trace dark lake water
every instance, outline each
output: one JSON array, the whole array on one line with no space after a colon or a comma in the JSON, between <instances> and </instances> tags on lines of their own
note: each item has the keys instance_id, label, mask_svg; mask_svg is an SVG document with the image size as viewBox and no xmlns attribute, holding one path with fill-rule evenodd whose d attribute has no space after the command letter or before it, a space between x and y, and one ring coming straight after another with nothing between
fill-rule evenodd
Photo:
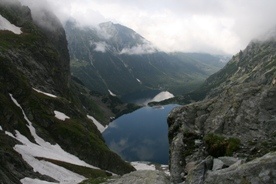
<instances>
[{"instance_id":1,"label":"dark lake water","mask_svg":"<svg viewBox=\"0 0 276 184\"><path fill-rule=\"evenodd\" d=\"M129 161L146 161L158 163L163 164L168 164L169 153L167 117L169 113L176 105L166 105L161 108L151 107L144 107L133 112L120 117L112 122L107 129L103 132L103 136L109 148L121 156L124 160Z\"/></svg>"}]
</instances>

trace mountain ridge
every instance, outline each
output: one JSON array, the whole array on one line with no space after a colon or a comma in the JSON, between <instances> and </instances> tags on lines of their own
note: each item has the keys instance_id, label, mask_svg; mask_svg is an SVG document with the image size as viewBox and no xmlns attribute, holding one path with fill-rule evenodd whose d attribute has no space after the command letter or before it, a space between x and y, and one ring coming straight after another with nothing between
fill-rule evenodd
<instances>
[{"instance_id":1,"label":"mountain ridge","mask_svg":"<svg viewBox=\"0 0 276 184\"><path fill-rule=\"evenodd\" d=\"M244 50L233 56L223 69L210 76L196 92L202 99L196 102L174 109L170 114L168 118L170 147L171 179L173 183L185 182L190 183L223 183L227 181L240 181L243 177L247 181L256 181L265 182L262 178L257 178L244 170L237 164L231 172L231 167L215 171L212 164L218 157L227 156L235 157L249 161L262 156L268 153L276 150L275 126L276 108L276 98L275 94L276 88L276 65L275 50L276 48L275 39L263 41L252 41ZM271 183L276 178L273 174L267 183ZM263 165L265 163L251 161L257 164ZM275 171L271 168L267 168L271 172ZM184 170L191 166L190 171ZM276 161L271 161L274 166ZM231 177L235 174L235 179ZM262 172L258 169L257 173ZM209 166L203 167L204 164Z\"/></svg>"},{"instance_id":2,"label":"mountain ridge","mask_svg":"<svg viewBox=\"0 0 276 184\"><path fill-rule=\"evenodd\" d=\"M110 118L106 119L107 114L115 114L121 112L125 107L116 108L119 102L114 103L117 99L104 98L107 102L101 101L102 105L110 103L117 112L106 113L95 101L96 96L100 101L103 97L92 93L83 86L71 79L69 57L65 33L59 21L48 10L43 13L44 18L56 29L48 29L37 24L32 18L33 14L29 8L21 5L17 0L6 3L0 1L0 14L12 24L21 28L21 34L16 34L9 30L0 30L0 126L0 153L1 157L0 164L0 182L6 183L35 182L39 180L54 182L68 179L73 181L75 174L71 175L67 173L79 171L81 181L87 177L97 177L110 175L105 170L119 174L123 174L135 170L132 166L124 161L117 155L109 150L105 144L101 134L92 120L87 117L88 114L104 120L108 123ZM76 164L74 160L68 163L54 159L53 154L47 154L49 149L58 147L69 155L74 155L85 162L99 169L88 169ZM58 169L56 173L42 167L35 168L41 164L53 165L52 169ZM45 151L38 151L43 156L38 158L32 150L36 148ZM62 178L62 174L56 175L63 170L68 178ZM25 148L28 152L21 152ZM33 165L33 162L40 163Z\"/></svg>"},{"instance_id":3,"label":"mountain ridge","mask_svg":"<svg viewBox=\"0 0 276 184\"><path fill-rule=\"evenodd\" d=\"M178 58L170 55L155 48L152 44L137 33L130 29L118 24L114 24L110 22L101 24L105 31L98 33L97 28L88 28L90 27L81 28L69 21L65 27L69 44L69 48L71 59L71 65L72 73L82 81L88 88L105 94L111 91L124 99L125 96L129 96L133 93L147 93L151 91L158 91L167 90L173 93L180 93L184 91L189 91L204 80L209 74L202 72L200 68L196 68L191 62L185 62ZM108 37L107 32L111 32Z\"/></svg>"}]
</instances>

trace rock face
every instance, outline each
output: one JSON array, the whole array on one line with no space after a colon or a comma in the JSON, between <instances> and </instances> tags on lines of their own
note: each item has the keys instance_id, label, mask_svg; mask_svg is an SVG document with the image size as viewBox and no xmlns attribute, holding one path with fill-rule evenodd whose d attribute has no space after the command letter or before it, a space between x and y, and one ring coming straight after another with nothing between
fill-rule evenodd
<instances>
[{"instance_id":1,"label":"rock face","mask_svg":"<svg viewBox=\"0 0 276 184\"><path fill-rule=\"evenodd\" d=\"M29 8L21 5L17 0L10 1L0 1L0 14L16 27L20 27L22 34L16 34L9 30L0 30L0 138L0 183L20 183L21 178L36 178L47 181L56 182L53 178L34 171L34 170L13 147L23 143L14 138L19 135L25 136L27 141L38 144L31 131L28 121L32 122L32 125L35 129L36 134L49 145L58 145L67 152L76 156L85 162L100 168L97 172L103 173L106 170L119 174L124 174L135 170L131 165L125 162L116 154L110 151L104 142L101 134L97 129L92 120L87 119L87 114L100 117L104 114L93 99L82 85L82 87L70 79L69 56L65 34L64 30L58 20L49 12L45 11L40 19L46 20L45 24L41 24L37 19L32 18L33 15ZM70 117L63 121L59 119L55 116L55 111L59 111ZM51 93L51 96L38 92L39 90L44 92ZM51 162L68 165L66 163L60 163L57 159ZM22 109L12 100L11 96L15 99Z\"/></svg>"},{"instance_id":2,"label":"rock face","mask_svg":"<svg viewBox=\"0 0 276 184\"><path fill-rule=\"evenodd\" d=\"M234 56L224 68L215 74L209 77L200 89L207 95L203 101L197 102L181 107L174 109L170 114L168 118L171 161L171 180L176 183L185 180L185 165L172 166L172 163L183 162L183 154L187 163L203 160L210 154L216 156L232 155L250 160L256 157L262 156L270 151L275 151L276 145L276 87L275 83L276 79L276 42L273 38L263 41L255 41L249 44L245 50ZM185 145L181 153L174 145L176 144ZM208 135L212 135L214 139L207 142ZM203 144L195 144L194 141L201 142ZM213 141L213 144L208 144Z\"/></svg>"},{"instance_id":3,"label":"rock face","mask_svg":"<svg viewBox=\"0 0 276 184\"><path fill-rule=\"evenodd\" d=\"M1 35L1 45L5 52L1 52L0 56L13 64L21 73L22 71L33 87L36 87L55 94L66 94L67 90L69 86L70 70L69 56L65 32L62 26L56 17L51 12L44 13L42 9L41 13L45 16L44 26L52 22L51 28L46 28L37 23L40 20L33 21L32 15L28 7L21 6L21 4L14 0L9 3L2 2L0 13L23 31L23 33L18 36L13 37L11 33L5 32L3 31ZM10 42L12 38L13 42ZM39 60L39 63L36 61Z\"/></svg>"},{"instance_id":4,"label":"rock face","mask_svg":"<svg viewBox=\"0 0 276 184\"><path fill-rule=\"evenodd\" d=\"M152 171L146 170L148 171L136 171L129 174L127 174L118 179L107 181L106 184L170 184L170 182L169 178L164 172L158 171Z\"/></svg>"},{"instance_id":5,"label":"rock face","mask_svg":"<svg viewBox=\"0 0 276 184\"><path fill-rule=\"evenodd\" d=\"M246 163L242 165L234 165L231 167L213 172L209 171L206 176L205 183L208 184L214 184L212 183L221 184L231 184L250 183L254 184L255 183L262 183L271 184L275 183L276 179L276 152L272 152L272 153L267 154L262 157Z\"/></svg>"}]
</instances>

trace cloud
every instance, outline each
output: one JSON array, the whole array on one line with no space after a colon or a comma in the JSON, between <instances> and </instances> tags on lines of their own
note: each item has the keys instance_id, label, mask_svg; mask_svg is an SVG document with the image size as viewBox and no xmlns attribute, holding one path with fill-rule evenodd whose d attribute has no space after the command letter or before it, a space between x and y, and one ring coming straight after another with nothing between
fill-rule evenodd
<instances>
[{"instance_id":1,"label":"cloud","mask_svg":"<svg viewBox=\"0 0 276 184\"><path fill-rule=\"evenodd\" d=\"M251 40L272 28L276 23L275 17L276 13L275 9L276 5L276 0L223 0L187 0L183 1L177 0L141 0L137 1L117 0L44 0L62 21L66 21L69 17L73 17L83 25L97 24L101 22L110 21L124 25L134 30L151 42L158 48L165 51L207 52L212 53L221 53L234 54L245 47ZM136 48L128 48L129 53L134 53L137 51L143 51L144 45ZM21 0L28 4L34 3L40 5L44 5L43 1Z\"/></svg>"},{"instance_id":2,"label":"cloud","mask_svg":"<svg viewBox=\"0 0 276 184\"><path fill-rule=\"evenodd\" d=\"M123 155L123 151L127 149L129 146L128 139L126 138L121 138L119 142L117 142L113 140L110 143L109 148L114 151L118 154L122 156L124 156L126 155Z\"/></svg>"},{"instance_id":3,"label":"cloud","mask_svg":"<svg viewBox=\"0 0 276 184\"><path fill-rule=\"evenodd\" d=\"M130 48L123 48L121 52L119 54L136 55L144 54L148 54L152 53L157 52L157 50L152 44L148 43L143 43L145 44L141 44L134 46Z\"/></svg>"},{"instance_id":4,"label":"cloud","mask_svg":"<svg viewBox=\"0 0 276 184\"><path fill-rule=\"evenodd\" d=\"M107 48L108 48L108 46L106 42L90 42L91 45L95 46L94 51L105 53Z\"/></svg>"}]
</instances>

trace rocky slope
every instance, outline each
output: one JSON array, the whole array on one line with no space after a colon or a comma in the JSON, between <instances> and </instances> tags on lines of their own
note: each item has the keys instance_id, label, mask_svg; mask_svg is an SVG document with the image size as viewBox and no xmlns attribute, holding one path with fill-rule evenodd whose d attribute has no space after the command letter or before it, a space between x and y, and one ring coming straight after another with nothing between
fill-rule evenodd
<instances>
[{"instance_id":1,"label":"rocky slope","mask_svg":"<svg viewBox=\"0 0 276 184\"><path fill-rule=\"evenodd\" d=\"M237 171L211 174L206 174L208 169L212 169L212 158L206 159L210 154L214 158L221 156L232 156L249 160L256 158L276 149L276 54L276 43L275 39L268 39L264 41L252 41L245 50L235 55L227 65L221 70L215 74L209 77L201 88L201 95L207 97L202 101L196 102L173 110L168 117L170 148L170 160L171 182L176 183L182 182L187 178L185 183L224 183L227 177L233 177L242 182L242 172ZM275 182L275 173L268 166L264 166L271 175L266 183L271 183ZM248 182L247 177L251 177L250 182L253 180L254 176L246 171L244 182ZM254 174L259 174L258 178L264 182L260 177L264 171L259 170ZM193 175L192 170L201 171ZM275 159L271 164L275 167ZM188 176L192 175L192 179Z\"/></svg>"},{"instance_id":2,"label":"rocky slope","mask_svg":"<svg viewBox=\"0 0 276 184\"><path fill-rule=\"evenodd\" d=\"M212 72L222 67L221 65L215 66L215 64L206 60L205 64L198 62L196 67L194 62L196 54L187 57L185 54L184 59L157 50L151 43L134 31L124 26L110 22L100 24L98 27L81 27L76 23L71 21L66 24L65 28L68 40L71 59L71 67L73 75L78 77L88 88L106 94L111 92L127 101L143 96L150 95L148 98L155 96L159 92L166 89L174 94L181 94L185 91L189 91L199 84L210 75L210 71L206 73L205 69L210 68ZM218 57L205 56L211 60Z\"/></svg>"},{"instance_id":3,"label":"rocky slope","mask_svg":"<svg viewBox=\"0 0 276 184\"><path fill-rule=\"evenodd\" d=\"M64 29L54 15L47 11L41 9L39 19L35 18L29 8L21 5L17 0L11 1L0 1L0 13L5 23L1 22L0 27L0 138L0 183L28 183L36 178L42 180L51 181L72 180L67 175L57 174L53 168L57 168L64 173L71 173L82 181L86 177L93 177L110 175L104 170L118 174L125 174L135 169L126 163L117 155L109 150L94 122L86 116L90 115L107 122L105 112L102 107L112 101L109 97L103 102L103 98L90 92L82 85L71 79L70 74L69 56ZM101 99L102 108L98 106L95 99ZM55 152L68 155L60 158ZM124 109L123 107L115 113L110 110L109 114L115 114ZM39 20L43 20L45 24L40 24ZM69 154L71 159L65 160ZM19 28L17 33L13 28ZM52 168L47 170L48 165ZM38 164L43 165L38 168ZM83 161L74 161L79 159Z\"/></svg>"}]
</instances>

